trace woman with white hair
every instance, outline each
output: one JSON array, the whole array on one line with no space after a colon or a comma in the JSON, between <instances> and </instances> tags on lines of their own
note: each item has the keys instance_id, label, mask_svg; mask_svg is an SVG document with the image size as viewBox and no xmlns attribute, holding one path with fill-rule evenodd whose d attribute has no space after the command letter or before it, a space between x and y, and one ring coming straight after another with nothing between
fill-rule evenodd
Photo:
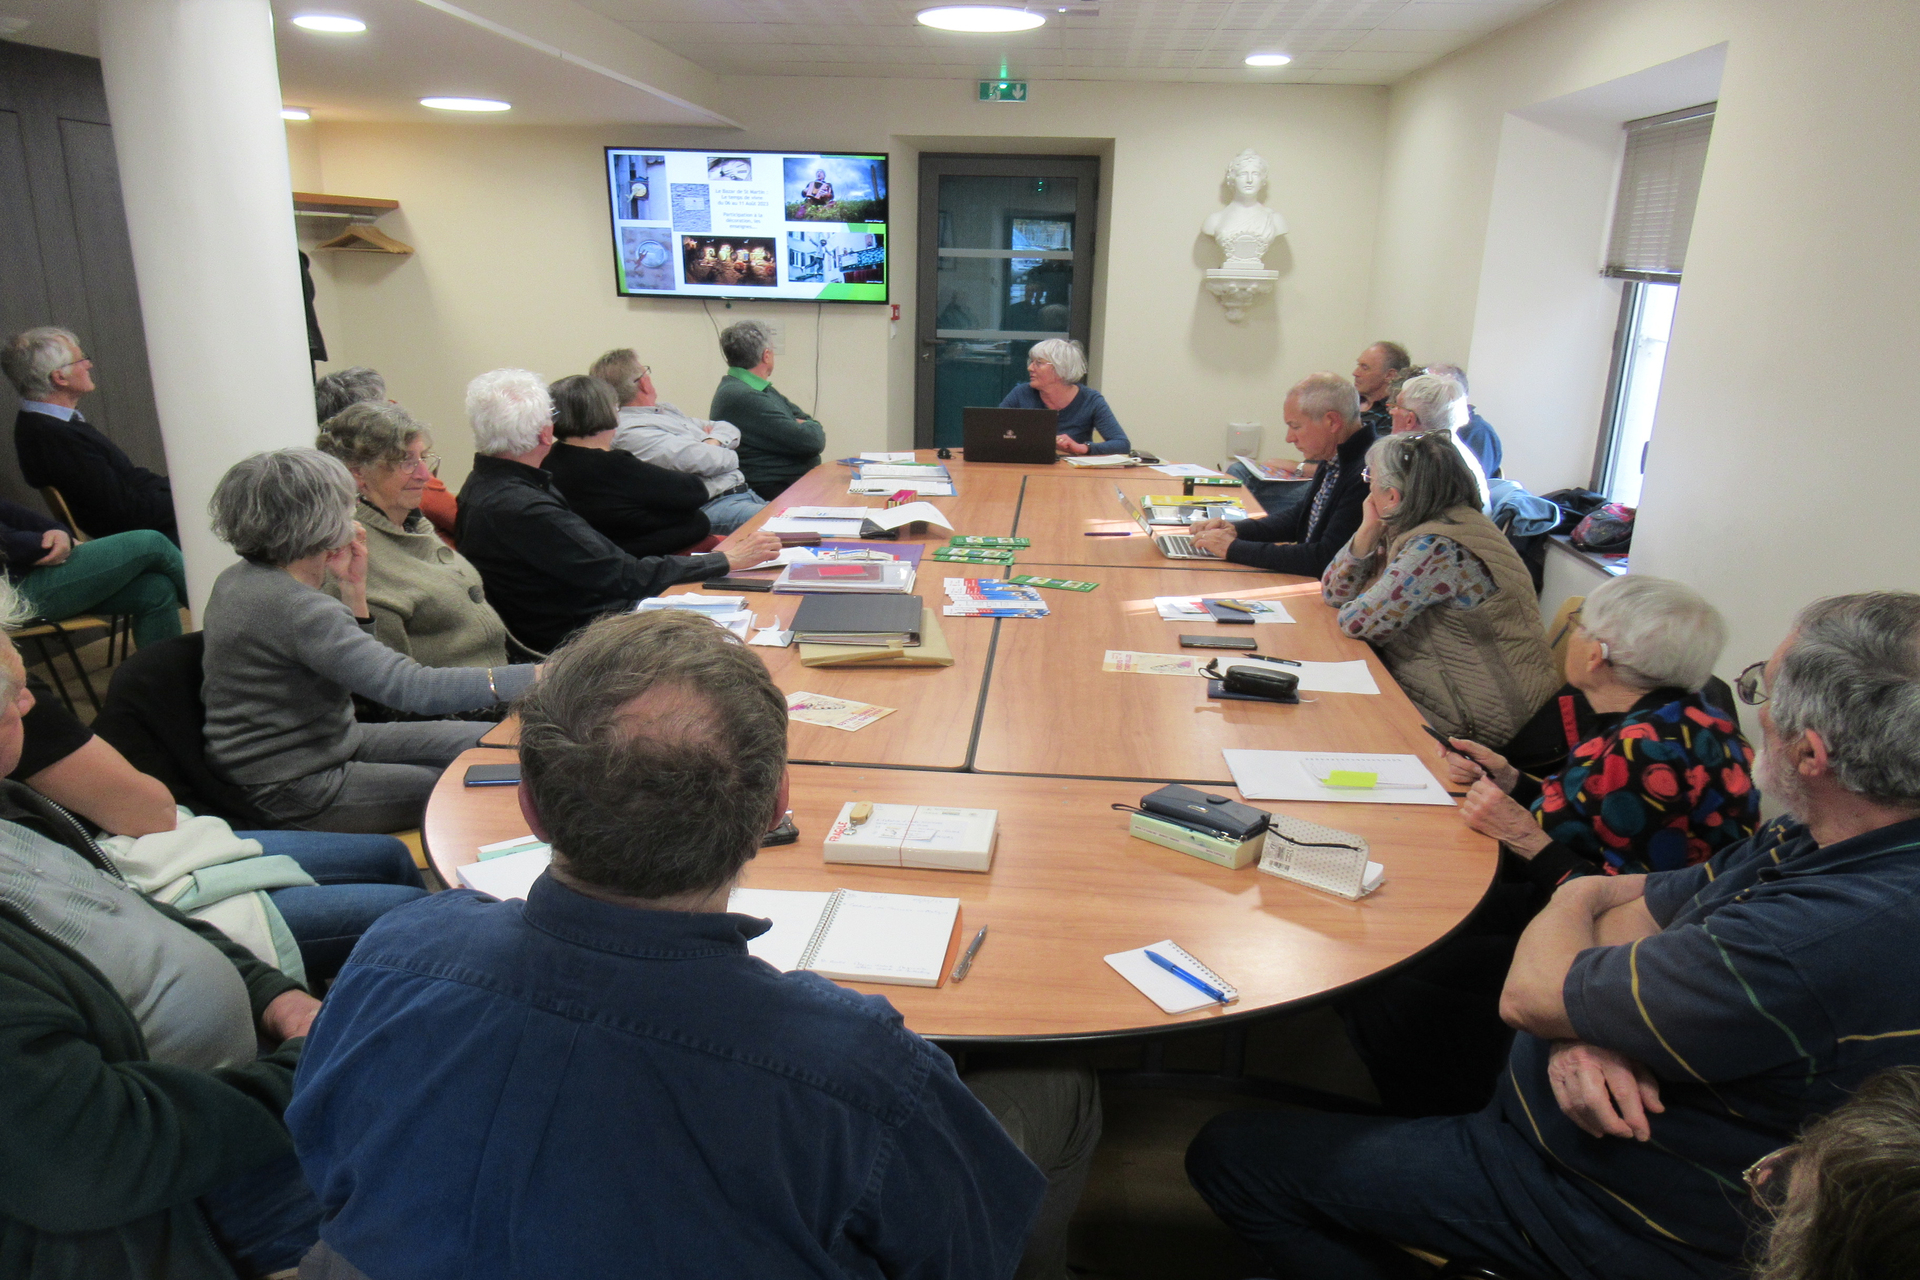
<instances>
[{"instance_id":1,"label":"woman with white hair","mask_svg":"<svg viewBox=\"0 0 1920 1280\"><path fill-rule=\"evenodd\" d=\"M1632 574L1604 582L1576 610L1565 665L1566 680L1583 694L1595 713L1593 732L1570 751L1560 771L1537 779L1520 772L1504 756L1477 742L1456 739L1446 763L1455 784L1472 787L1460 809L1472 829L1495 838L1526 863L1527 878L1547 889L1579 874L1662 872L1692 866L1750 835L1759 821L1759 799L1750 774L1753 752L1731 715L1706 701L1702 694L1726 638L1725 624L1711 604L1682 582Z\"/></svg>"},{"instance_id":2,"label":"woman with white hair","mask_svg":"<svg viewBox=\"0 0 1920 1280\"><path fill-rule=\"evenodd\" d=\"M1487 509L1489 496L1486 473L1479 459L1461 434L1471 415L1465 389L1453 378L1420 373L1403 380L1389 399L1393 435L1442 430L1450 431L1454 445L1474 478L1482 510Z\"/></svg>"},{"instance_id":3,"label":"woman with white hair","mask_svg":"<svg viewBox=\"0 0 1920 1280\"><path fill-rule=\"evenodd\" d=\"M449 720L358 724L351 694L416 715L444 715L505 703L534 681L533 665L438 668L424 667L376 640L366 594L367 537L352 518L358 495L353 477L339 460L312 449L285 449L244 458L221 479L209 504L215 533L244 558L217 576L206 610L203 696L208 763L244 791L255 806L288 827L341 832L390 832L420 825L426 800L442 770L490 726ZM329 573L340 587L338 600L320 589Z\"/></svg>"},{"instance_id":4,"label":"woman with white hair","mask_svg":"<svg viewBox=\"0 0 1920 1280\"><path fill-rule=\"evenodd\" d=\"M1034 344L1027 355L1028 382L1016 385L1000 403L1002 408L1048 408L1059 413L1056 448L1061 454L1080 455L1126 454L1132 450L1129 440L1101 393L1081 384L1088 370L1084 350L1078 342L1067 339L1049 339ZM1093 440L1096 431L1101 438L1097 444Z\"/></svg>"},{"instance_id":5,"label":"woman with white hair","mask_svg":"<svg viewBox=\"0 0 1920 1280\"><path fill-rule=\"evenodd\" d=\"M1441 731L1505 745L1551 697L1559 682L1547 647L1530 575L1507 539L1480 510L1470 470L1462 460L1448 431L1385 436L1368 447L1365 474L1369 487L1359 529L1334 558L1323 576L1323 599L1336 608L1343 633L1372 643L1409 698Z\"/></svg>"}]
</instances>

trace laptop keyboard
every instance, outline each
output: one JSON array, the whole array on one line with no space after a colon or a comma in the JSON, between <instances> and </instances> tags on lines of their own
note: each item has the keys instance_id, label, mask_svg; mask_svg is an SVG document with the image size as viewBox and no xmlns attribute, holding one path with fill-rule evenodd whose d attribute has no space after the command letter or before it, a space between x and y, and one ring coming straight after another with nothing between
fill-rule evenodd
<instances>
[{"instance_id":1,"label":"laptop keyboard","mask_svg":"<svg viewBox=\"0 0 1920 1280\"><path fill-rule=\"evenodd\" d=\"M1191 535L1175 534L1156 534L1156 541L1166 553L1178 557L1201 558L1216 558L1209 553L1198 549L1194 544Z\"/></svg>"}]
</instances>

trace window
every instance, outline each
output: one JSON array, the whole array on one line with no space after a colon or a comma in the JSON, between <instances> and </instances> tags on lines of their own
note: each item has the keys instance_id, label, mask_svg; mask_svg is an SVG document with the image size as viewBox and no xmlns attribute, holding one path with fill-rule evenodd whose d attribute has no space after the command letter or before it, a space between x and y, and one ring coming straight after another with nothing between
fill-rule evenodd
<instances>
[{"instance_id":1,"label":"window","mask_svg":"<svg viewBox=\"0 0 1920 1280\"><path fill-rule=\"evenodd\" d=\"M1604 275L1625 280L1592 488L1614 502L1638 507L1674 312L1714 114L1714 103L1626 123L1627 138Z\"/></svg>"}]
</instances>

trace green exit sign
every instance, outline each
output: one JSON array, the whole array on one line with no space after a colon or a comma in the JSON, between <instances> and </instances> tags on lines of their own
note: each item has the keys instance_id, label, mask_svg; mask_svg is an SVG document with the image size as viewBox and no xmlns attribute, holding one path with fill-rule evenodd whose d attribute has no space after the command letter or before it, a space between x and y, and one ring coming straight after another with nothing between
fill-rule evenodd
<instances>
[{"instance_id":1,"label":"green exit sign","mask_svg":"<svg viewBox=\"0 0 1920 1280\"><path fill-rule=\"evenodd\" d=\"M1026 102L1028 93L1028 83L1023 81L997 80L979 81L978 100L985 102Z\"/></svg>"}]
</instances>

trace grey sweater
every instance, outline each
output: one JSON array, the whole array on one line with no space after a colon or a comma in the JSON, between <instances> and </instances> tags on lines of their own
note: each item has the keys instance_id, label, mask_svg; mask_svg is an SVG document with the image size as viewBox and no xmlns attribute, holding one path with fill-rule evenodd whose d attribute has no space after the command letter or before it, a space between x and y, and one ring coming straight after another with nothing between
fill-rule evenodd
<instances>
[{"instance_id":1,"label":"grey sweater","mask_svg":"<svg viewBox=\"0 0 1920 1280\"><path fill-rule=\"evenodd\" d=\"M485 668L426 668L376 640L371 621L360 625L345 604L275 568L244 562L228 567L216 580L205 613L205 732L209 763L236 784L257 785L288 781L332 769L350 759L354 718L351 693L397 709L431 716L472 709L511 699L533 682L534 666L526 664L492 668L493 691Z\"/></svg>"}]
</instances>

